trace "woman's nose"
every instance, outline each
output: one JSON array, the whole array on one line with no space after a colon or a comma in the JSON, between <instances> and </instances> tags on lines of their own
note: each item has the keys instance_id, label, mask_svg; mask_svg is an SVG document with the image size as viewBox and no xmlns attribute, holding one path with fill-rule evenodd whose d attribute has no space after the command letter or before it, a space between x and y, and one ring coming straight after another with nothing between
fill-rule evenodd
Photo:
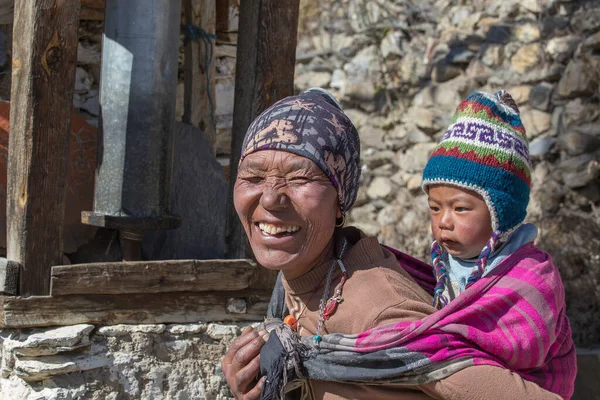
<instances>
[{"instance_id":1,"label":"woman's nose","mask_svg":"<svg viewBox=\"0 0 600 400\"><path fill-rule=\"evenodd\" d=\"M265 188L261 196L260 203L262 207L268 210L279 209L287 207L289 202L287 197L284 193L282 189L279 185L269 185L265 187Z\"/></svg>"}]
</instances>

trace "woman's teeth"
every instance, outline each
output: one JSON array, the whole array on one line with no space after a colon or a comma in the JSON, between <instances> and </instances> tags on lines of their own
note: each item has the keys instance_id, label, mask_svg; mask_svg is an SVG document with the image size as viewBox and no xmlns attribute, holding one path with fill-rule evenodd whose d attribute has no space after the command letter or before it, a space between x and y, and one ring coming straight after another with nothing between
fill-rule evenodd
<instances>
[{"instance_id":1,"label":"woman's teeth","mask_svg":"<svg viewBox=\"0 0 600 400\"><path fill-rule=\"evenodd\" d=\"M271 235L275 235L283 233L291 233L296 232L301 228L298 226L277 226L264 223L263 224L262 222L258 224L260 230L264 233Z\"/></svg>"}]
</instances>

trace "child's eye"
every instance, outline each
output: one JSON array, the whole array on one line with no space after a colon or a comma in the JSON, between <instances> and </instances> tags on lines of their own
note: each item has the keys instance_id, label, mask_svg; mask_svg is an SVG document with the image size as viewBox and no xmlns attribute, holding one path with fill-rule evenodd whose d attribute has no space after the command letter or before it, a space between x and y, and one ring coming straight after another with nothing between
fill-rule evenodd
<instances>
[{"instance_id":1,"label":"child's eye","mask_svg":"<svg viewBox=\"0 0 600 400\"><path fill-rule=\"evenodd\" d=\"M469 209L465 207L457 207L454 209L458 212L464 212L469 211Z\"/></svg>"},{"instance_id":2,"label":"child's eye","mask_svg":"<svg viewBox=\"0 0 600 400\"><path fill-rule=\"evenodd\" d=\"M439 212L439 207L434 206L430 206L430 211L433 212Z\"/></svg>"}]
</instances>

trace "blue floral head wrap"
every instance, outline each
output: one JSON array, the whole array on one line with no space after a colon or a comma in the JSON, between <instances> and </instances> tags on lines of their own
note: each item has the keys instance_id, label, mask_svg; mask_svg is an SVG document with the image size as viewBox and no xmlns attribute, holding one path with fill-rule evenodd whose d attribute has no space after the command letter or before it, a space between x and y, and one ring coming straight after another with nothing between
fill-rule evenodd
<instances>
[{"instance_id":1,"label":"blue floral head wrap","mask_svg":"<svg viewBox=\"0 0 600 400\"><path fill-rule=\"evenodd\" d=\"M298 95L285 98L274 104L257 117L250 126L244 138L240 164L247 155L260 150L280 150L296 154L309 159L319 166L330 180L337 191L341 211L344 215L353 205L357 196L360 174L360 140L356 129L333 96L328 92L319 88L312 88Z\"/></svg>"}]
</instances>

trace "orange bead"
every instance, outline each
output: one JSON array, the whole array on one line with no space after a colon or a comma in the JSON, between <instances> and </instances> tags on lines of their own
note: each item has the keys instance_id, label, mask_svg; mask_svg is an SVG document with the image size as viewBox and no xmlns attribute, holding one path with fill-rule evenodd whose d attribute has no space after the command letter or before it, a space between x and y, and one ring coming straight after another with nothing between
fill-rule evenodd
<instances>
[{"instance_id":1,"label":"orange bead","mask_svg":"<svg viewBox=\"0 0 600 400\"><path fill-rule=\"evenodd\" d=\"M283 322L288 325L294 330L296 331L298 322L294 316L290 315L289 315L284 318Z\"/></svg>"}]
</instances>

